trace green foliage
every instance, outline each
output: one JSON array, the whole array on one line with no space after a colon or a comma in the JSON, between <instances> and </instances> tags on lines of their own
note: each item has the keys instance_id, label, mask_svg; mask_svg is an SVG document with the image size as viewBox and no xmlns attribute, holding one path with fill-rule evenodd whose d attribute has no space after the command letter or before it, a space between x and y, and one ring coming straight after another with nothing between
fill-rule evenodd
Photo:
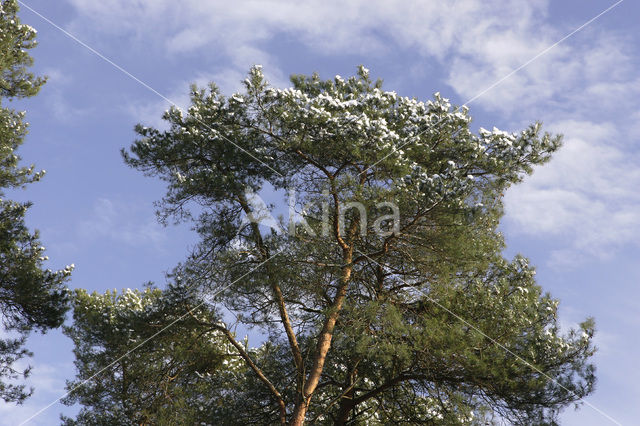
<instances>
[{"instance_id":1,"label":"green foliage","mask_svg":"<svg viewBox=\"0 0 640 426\"><path fill-rule=\"evenodd\" d=\"M515 424L543 424L553 422L558 409L593 390L594 369L585 362L594 353L590 340L594 331L592 321L583 322L580 330L561 337L557 322L557 301L541 293L524 258L518 257L511 263L497 260L483 275L459 276L446 283L440 282L430 285L426 296L406 298L387 293L384 300L369 298L353 298L354 302L346 307L342 317L345 325L337 336L326 375L332 378L313 411L328 419L333 411L326 406L340 394L355 372L355 405L370 424L388 424L400 419L414 423L454 424L506 419Z\"/></svg>"},{"instance_id":2,"label":"green foliage","mask_svg":"<svg viewBox=\"0 0 640 426\"><path fill-rule=\"evenodd\" d=\"M3 48L0 52L0 69L2 70L0 78L0 94L1 98L29 97L35 95L44 82L44 78L36 77L27 69L33 64L33 60L27 51L36 46L36 31L28 25L21 24L17 16L18 4L16 0L3 0L0 5L0 44Z\"/></svg>"},{"instance_id":3,"label":"green foliage","mask_svg":"<svg viewBox=\"0 0 640 426\"><path fill-rule=\"evenodd\" d=\"M0 321L4 331L12 338L0 339L0 397L6 401L22 402L30 393L14 380L28 375L29 370L17 371L14 367L15 362L31 353L23 347L30 330L44 331L61 326L67 307L68 295L64 283L70 274L72 266L58 272L43 268L43 262L47 260L37 234L29 231L24 224L24 217L29 204L21 204L4 199L4 189L20 187L40 179L44 172L34 172L34 166L25 167L19 166L20 158L14 152L22 143L27 131L27 123L23 122L24 114L2 105L3 100L34 96L45 81L27 71L33 61L28 52L35 44L35 29L21 23L16 14L18 9L17 1L5 0L0 3L0 313Z\"/></svg>"},{"instance_id":4,"label":"green foliage","mask_svg":"<svg viewBox=\"0 0 640 426\"><path fill-rule=\"evenodd\" d=\"M63 418L65 425L131 425L154 424L195 424L201 416L201 400L209 394L209 387L204 379L216 371L229 356L226 343L215 333L199 330L198 321L213 320L213 313L203 310L194 310L192 316L176 322L188 309L188 304L170 290L165 293L153 287L141 291L128 289L119 294L115 291L88 294L84 289L76 290L73 299L73 326L64 326L64 333L71 338L75 346L76 366L79 373L76 380L66 383L70 393L63 402L72 405L78 402L85 406L75 419ZM166 332L160 330L175 322ZM149 339L139 350L135 349ZM177 415L182 421L174 421Z\"/></svg>"},{"instance_id":5,"label":"green foliage","mask_svg":"<svg viewBox=\"0 0 640 426\"><path fill-rule=\"evenodd\" d=\"M43 173L34 173L34 167L19 167L18 163L20 159L14 152L22 143L27 131L27 124L23 121L24 113L2 106L2 101L35 96L45 81L45 78L36 77L27 69L33 64L33 60L29 54L28 50L36 46L36 31L28 25L21 24L17 15L18 5L15 0L3 0L0 4L0 152L0 191L4 188L20 186L40 178Z\"/></svg>"},{"instance_id":6,"label":"green foliage","mask_svg":"<svg viewBox=\"0 0 640 426\"><path fill-rule=\"evenodd\" d=\"M504 190L550 158L560 145L560 137L542 133L540 123L514 134L498 130L471 132L468 110L456 108L437 93L432 101L423 102L382 90L382 81L372 81L363 66L354 77L322 81L317 75L292 77L293 88L276 90L265 81L260 68L254 66L245 82L245 91L225 98L212 83L208 89L192 88L192 105L185 114L174 107L163 116L170 126L166 132L138 125L139 139L123 155L128 165L167 182L167 196L157 205L161 220L192 221L202 240L184 263L176 268L174 288L186 294L192 305L226 313L193 324L195 330L221 332L244 367L216 371L206 378L202 405L206 424L301 424L304 420L327 424L462 424L509 421L515 424L554 424L560 410L592 392L595 372L591 364L593 324L587 320L579 330L561 334L556 317L557 301L542 293L525 258L502 259L503 239L498 230ZM296 232L269 232L245 218L260 216L250 194L274 189L277 194L295 188L297 220L282 227ZM230 332L238 324L256 329L269 339L259 347L250 349ZM396 227L390 219L375 221L390 210L395 205L401 214ZM361 217L352 203L359 203L367 217Z\"/></svg>"}]
</instances>

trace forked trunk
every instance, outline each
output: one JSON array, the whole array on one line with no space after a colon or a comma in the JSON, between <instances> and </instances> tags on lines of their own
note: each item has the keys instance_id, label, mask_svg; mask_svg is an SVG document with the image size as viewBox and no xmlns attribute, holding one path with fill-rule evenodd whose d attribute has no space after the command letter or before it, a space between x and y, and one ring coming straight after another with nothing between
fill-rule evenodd
<instances>
[{"instance_id":1,"label":"forked trunk","mask_svg":"<svg viewBox=\"0 0 640 426\"><path fill-rule=\"evenodd\" d=\"M301 400L295 407L290 425L295 426L300 426L304 424L305 418L313 395L319 382L327 355L330 348L334 329L336 323L347 292L347 288L352 270L352 266L348 266L343 269L342 281L330 312L326 320L322 330L318 338L312 366L304 386ZM351 252L345 260L346 265L351 263Z\"/></svg>"}]
</instances>

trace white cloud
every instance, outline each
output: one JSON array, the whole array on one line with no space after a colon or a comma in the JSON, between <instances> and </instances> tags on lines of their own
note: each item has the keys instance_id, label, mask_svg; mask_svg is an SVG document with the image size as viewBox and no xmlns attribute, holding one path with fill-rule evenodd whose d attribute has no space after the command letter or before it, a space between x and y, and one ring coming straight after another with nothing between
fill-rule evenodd
<instances>
[{"instance_id":1,"label":"white cloud","mask_svg":"<svg viewBox=\"0 0 640 426\"><path fill-rule=\"evenodd\" d=\"M580 253L605 258L613 253L612 249L628 244L637 244L637 239L640 234L640 194L637 190L640 185L640 159L624 150L625 146L615 142L625 140L627 134L610 123L596 124L586 121L568 121L555 123L553 129L563 130L566 134L565 145L550 163L538 170L522 184L510 189L505 196L509 231L534 236L548 236L563 237L557 249L552 255L552 262L561 265L574 263L583 259Z\"/></svg>"},{"instance_id":2,"label":"white cloud","mask_svg":"<svg viewBox=\"0 0 640 426\"><path fill-rule=\"evenodd\" d=\"M322 0L304 2L282 1L203 2L195 0L184 0L179 6L168 0L126 2L122 0L96 2L85 0L69 0L79 12L79 18L71 25L79 30L96 28L111 34L129 33L134 39L145 40L144 46L154 45L174 56L214 50L228 55L231 72L244 73L253 63L262 63L266 70L277 69L267 43L279 34L292 35L304 45L318 52L333 54L351 54L382 55L398 47L415 50L420 56L438 59L445 71L447 81L465 100L473 97L574 30L580 23L560 28L549 25L547 0L513 2L469 0L452 2L396 1L387 0L342 2ZM623 94L629 83L629 75L635 69L624 49L632 44L627 38L608 32L593 30L599 24L596 20L592 25L555 47L476 101L486 107L513 115L515 109L544 111L553 100L555 107L575 112L575 105L584 110L585 99L598 97L610 99L612 94ZM578 96L582 102L572 102Z\"/></svg>"},{"instance_id":3,"label":"white cloud","mask_svg":"<svg viewBox=\"0 0 640 426\"><path fill-rule=\"evenodd\" d=\"M104 198L100 198L94 202L92 217L79 223L78 232L81 237L87 239L106 238L133 246L149 246L158 247L165 241L165 233L152 216L141 220L139 208L133 203L124 203Z\"/></svg>"},{"instance_id":4,"label":"white cloud","mask_svg":"<svg viewBox=\"0 0 640 426\"><path fill-rule=\"evenodd\" d=\"M75 107L65 98L64 93L65 89L72 83L72 78L59 70L54 68L50 68L45 70L43 74L47 76L47 82L43 87L42 92L44 96L45 102L51 115L61 122L69 124L80 118L86 116L90 111L86 109L82 109Z\"/></svg>"}]
</instances>

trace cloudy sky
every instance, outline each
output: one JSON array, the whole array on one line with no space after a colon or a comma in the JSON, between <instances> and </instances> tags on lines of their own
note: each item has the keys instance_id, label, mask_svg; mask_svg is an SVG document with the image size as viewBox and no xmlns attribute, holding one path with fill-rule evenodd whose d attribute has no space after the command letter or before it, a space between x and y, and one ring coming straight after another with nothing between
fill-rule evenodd
<instances>
[{"instance_id":1,"label":"cloudy sky","mask_svg":"<svg viewBox=\"0 0 640 426\"><path fill-rule=\"evenodd\" d=\"M22 20L38 29L40 45L34 52L37 71L50 77L39 96L19 105L27 108L31 131L21 153L24 160L48 171L45 180L11 196L34 202L28 224L40 230L53 268L76 263L71 286L103 291L110 288L139 287L148 280L163 283L163 274L184 257L196 237L185 227L161 227L155 223L152 202L163 195L162 184L125 167L118 150L134 141L133 124L160 125L160 115L171 102L184 107L190 83L216 82L227 95L236 90L251 64L262 64L269 79L277 86L286 86L290 74L352 75L361 63L385 81L385 89L426 100L437 90L457 104L469 104L475 127L517 130L536 120L543 121L547 130L565 134L565 145L552 161L506 194L507 214L502 227L508 242L507 254L524 253L538 266L539 284L561 300L562 323L568 326L592 315L597 319L598 389L579 411L568 410L562 417L566 425L634 424L640 416L640 374L636 360L639 349L640 297L638 261L640 253L640 67L640 6L631 0L520 0L396 1L388 0L320 1L87 0L24 0L21 13ZM60 412L74 413L55 401L64 394L64 379L74 377L70 341L57 332L31 338L34 396L21 407L0 405L1 421L18 424L50 404L48 408L27 423L37 425L57 424Z\"/></svg>"}]
</instances>

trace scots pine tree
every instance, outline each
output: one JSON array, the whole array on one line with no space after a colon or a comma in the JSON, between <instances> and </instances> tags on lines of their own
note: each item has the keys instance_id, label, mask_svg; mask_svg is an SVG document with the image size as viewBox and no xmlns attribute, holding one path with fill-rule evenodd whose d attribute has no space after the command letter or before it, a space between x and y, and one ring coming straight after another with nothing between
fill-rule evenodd
<instances>
[{"instance_id":1,"label":"scots pine tree","mask_svg":"<svg viewBox=\"0 0 640 426\"><path fill-rule=\"evenodd\" d=\"M549 158L560 147L560 137L542 132L538 123L516 133L482 129L473 133L467 108L456 108L438 94L427 103L383 90L381 81L373 81L363 66L353 77L323 80L317 75L292 77L292 88L271 88L259 67L253 67L244 83L245 91L225 98L215 85L191 90L191 105L185 113L173 107L164 116L169 130L138 126L139 139L123 155L128 165L167 182L167 195L157 204L161 220L190 221L202 240L175 271L173 286L188 295L181 308L190 314L193 329L222 336L244 366L230 377L224 369L207 377L211 391L201 395L205 424L481 424L507 421L516 424L554 424L561 409L577 402L593 390L593 322L587 319L577 330L559 330L556 301L535 283L535 270L522 255L510 260L503 258L504 240L498 229L504 191ZM258 193L275 202L282 198L295 214L269 229L258 222L266 213L255 203ZM264 342L251 348L235 336L238 325L264 337Z\"/></svg>"},{"instance_id":2,"label":"scots pine tree","mask_svg":"<svg viewBox=\"0 0 640 426\"><path fill-rule=\"evenodd\" d=\"M33 166L25 167L20 165L20 158L16 153L27 132L27 124L24 120L24 113L6 106L7 101L34 96L45 81L28 71L33 62L28 50L36 46L36 31L27 25L21 24L17 14L18 6L15 0L2 0L0 4L0 324L3 336L0 340L0 397L5 401L21 402L31 393L15 380L29 375L29 369L19 371L14 363L31 353L24 346L27 337L32 330L45 331L62 325L67 307L68 294L64 283L71 271L70 267L60 271L52 271L43 267L46 257L37 232L32 232L25 226L24 215L30 204L14 202L5 198L4 190L22 187L41 178L44 172L35 172Z\"/></svg>"}]
</instances>

